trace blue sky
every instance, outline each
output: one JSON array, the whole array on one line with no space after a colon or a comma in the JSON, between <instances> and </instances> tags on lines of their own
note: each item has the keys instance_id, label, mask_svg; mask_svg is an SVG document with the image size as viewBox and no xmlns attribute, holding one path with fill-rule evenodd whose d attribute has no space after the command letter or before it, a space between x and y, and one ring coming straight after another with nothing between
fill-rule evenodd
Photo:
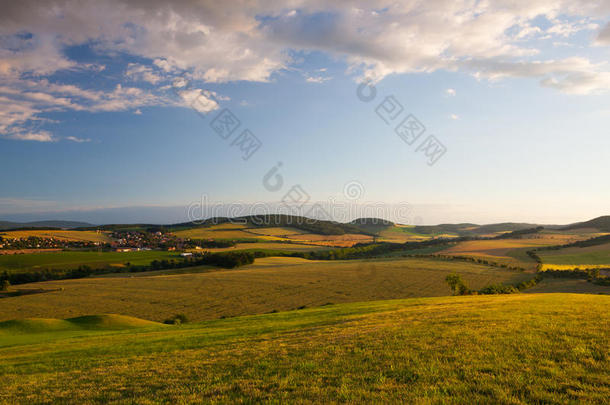
<instances>
[{"instance_id":1,"label":"blue sky","mask_svg":"<svg viewBox=\"0 0 610 405\"><path fill-rule=\"evenodd\" d=\"M311 1L289 8L270 2L245 8L186 2L140 8L138 2L97 5L86 2L75 10L59 2L55 16L35 8L24 14L25 3L6 7L0 37L0 219L70 218L98 222L142 221L163 223L185 220L188 207L205 197L214 203L278 203L295 184L309 195L308 203L344 201L357 205L408 204L411 212L404 218L389 218L408 223L525 221L547 223L567 223L609 213L610 192L607 186L610 116L609 7L592 2L549 4L535 0L511 10L478 2L448 2L441 23L433 5L395 5L389 2L354 2L337 9ZM408 145L393 130L410 113L427 128L413 145ZM226 108L242 123L228 141L219 137L209 124ZM248 160L234 143L243 129L248 129L263 143ZM390 95L403 109L389 125L376 113ZM263 185L263 177L280 161L284 187L272 192ZM418 147L432 136L445 152L433 165ZM366 103L357 96L358 84L372 77L377 97ZM358 185L357 199L345 194L347 185Z\"/></svg>"}]
</instances>

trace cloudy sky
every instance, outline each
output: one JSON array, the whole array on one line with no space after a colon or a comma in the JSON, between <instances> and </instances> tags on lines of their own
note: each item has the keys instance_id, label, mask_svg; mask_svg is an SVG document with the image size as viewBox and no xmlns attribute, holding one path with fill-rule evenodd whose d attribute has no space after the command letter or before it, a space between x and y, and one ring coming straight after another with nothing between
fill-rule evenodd
<instances>
[{"instance_id":1,"label":"cloudy sky","mask_svg":"<svg viewBox=\"0 0 610 405\"><path fill-rule=\"evenodd\" d=\"M147 207L149 222L179 221L196 201L259 203L293 202L306 195L308 203L342 201L358 204L411 204L411 217L422 223L520 221L563 223L609 213L610 89L610 1L568 0L286 1L36 1L2 2L0 13L0 219L75 217L101 221L135 218L133 208L119 216L96 217L92 212L119 212L121 207Z\"/></svg>"}]
</instances>

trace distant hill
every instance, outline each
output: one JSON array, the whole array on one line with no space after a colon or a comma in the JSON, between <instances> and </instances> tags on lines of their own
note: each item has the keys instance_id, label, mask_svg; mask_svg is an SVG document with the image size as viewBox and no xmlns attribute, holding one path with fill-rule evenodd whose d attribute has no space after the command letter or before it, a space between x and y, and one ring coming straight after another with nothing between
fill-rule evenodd
<instances>
[{"instance_id":1,"label":"distant hill","mask_svg":"<svg viewBox=\"0 0 610 405\"><path fill-rule=\"evenodd\" d=\"M169 225L137 224L111 224L94 227L90 226L82 229L121 230L125 230L129 229L134 230L140 229L170 231L174 231L195 228L203 228L230 222L252 227L293 227L307 232L324 235L341 235L349 233L368 233L367 231L355 225L288 215L273 214L271 215L256 215L233 218L220 217L207 219L203 221L188 222Z\"/></svg>"},{"instance_id":2,"label":"distant hill","mask_svg":"<svg viewBox=\"0 0 610 405\"><path fill-rule=\"evenodd\" d=\"M350 222L349 224L357 227L366 233L377 233L381 231L390 227L394 227L396 224L390 221L378 218L359 218Z\"/></svg>"},{"instance_id":3,"label":"distant hill","mask_svg":"<svg viewBox=\"0 0 610 405\"><path fill-rule=\"evenodd\" d=\"M23 223L6 221L0 221L0 230L10 230L28 228L45 228L70 229L84 227L91 227L92 225L88 223L83 222L69 221L60 221L51 220L47 221L43 221L27 222Z\"/></svg>"},{"instance_id":4,"label":"distant hill","mask_svg":"<svg viewBox=\"0 0 610 405\"><path fill-rule=\"evenodd\" d=\"M560 229L564 230L568 230L588 228L593 228L598 230L601 232L610 232L610 216L603 216L584 222L577 223L569 225Z\"/></svg>"},{"instance_id":5,"label":"distant hill","mask_svg":"<svg viewBox=\"0 0 610 405\"><path fill-rule=\"evenodd\" d=\"M513 232L527 229L536 228L538 224L518 223L500 223L496 224L480 225L469 223L463 223L461 224L443 224L431 226L416 226L414 229L415 232L422 234L436 235L437 234L455 234L459 236L479 236L489 234L504 232Z\"/></svg>"}]
</instances>

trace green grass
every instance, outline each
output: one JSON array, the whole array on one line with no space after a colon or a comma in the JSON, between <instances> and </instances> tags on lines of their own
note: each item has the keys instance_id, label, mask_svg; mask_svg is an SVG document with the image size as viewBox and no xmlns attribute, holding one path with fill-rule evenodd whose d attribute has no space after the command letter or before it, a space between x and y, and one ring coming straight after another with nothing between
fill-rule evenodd
<instances>
[{"instance_id":1,"label":"green grass","mask_svg":"<svg viewBox=\"0 0 610 405\"><path fill-rule=\"evenodd\" d=\"M0 255L0 271L6 271L15 273L40 269L52 268L66 269L75 268L81 265L87 265L94 268L100 268L112 265L122 265L128 262L134 265L141 265L148 264L154 260L171 259L177 259L181 256L176 252L158 251L118 252L97 252L91 251L83 252L64 251L60 252L10 255Z\"/></svg>"},{"instance_id":2,"label":"green grass","mask_svg":"<svg viewBox=\"0 0 610 405\"><path fill-rule=\"evenodd\" d=\"M311 261L295 258L265 258L256 260L254 264L236 269L211 271L209 267L187 269L198 273L163 275L156 275L152 271L148 276L122 274L118 277L104 277L34 283L14 287L26 289L40 288L51 291L44 293L1 298L0 320L19 318L67 318L96 313L118 313L151 320L161 321L177 313L184 313L192 320L216 319L220 317L254 314L295 309L304 306L310 307L319 306L329 302L336 303L429 296L445 296L451 293L444 280L447 275L454 272L462 275L469 287L477 290L491 283L516 283L529 279L532 275L470 263L423 259L395 259L336 261Z\"/></svg>"},{"instance_id":3,"label":"green grass","mask_svg":"<svg viewBox=\"0 0 610 405\"><path fill-rule=\"evenodd\" d=\"M198 324L113 331L82 331L21 334L21 339L0 335L0 402L7 403L251 403L255 402L292 403L489 403L524 404L605 403L610 396L610 318L607 311L610 301L608 296L556 294L518 294L507 296L444 297L335 305L289 312L210 321Z\"/></svg>"},{"instance_id":4,"label":"green grass","mask_svg":"<svg viewBox=\"0 0 610 405\"><path fill-rule=\"evenodd\" d=\"M587 247L572 247L559 250L545 251L539 251L538 254L541 258L544 264L553 265L553 264L562 265L570 265L576 267L586 267L586 265L608 265L610 268L610 244L606 244L602 245L599 245Z\"/></svg>"}]
</instances>

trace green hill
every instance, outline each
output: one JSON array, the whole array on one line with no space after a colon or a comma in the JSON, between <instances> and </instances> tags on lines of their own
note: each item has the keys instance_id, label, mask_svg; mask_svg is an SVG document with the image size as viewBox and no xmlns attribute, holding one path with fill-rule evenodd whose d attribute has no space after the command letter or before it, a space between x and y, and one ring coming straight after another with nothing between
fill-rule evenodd
<instances>
[{"instance_id":1,"label":"green hill","mask_svg":"<svg viewBox=\"0 0 610 405\"><path fill-rule=\"evenodd\" d=\"M110 331L35 334L23 335L18 339L0 334L0 401L6 403L260 403L536 403L554 404L575 403L606 403L610 395L610 336L608 308L610 297L572 294L517 294L505 296L473 296L415 299L334 305L288 312L218 320L178 326Z\"/></svg>"}]
</instances>

